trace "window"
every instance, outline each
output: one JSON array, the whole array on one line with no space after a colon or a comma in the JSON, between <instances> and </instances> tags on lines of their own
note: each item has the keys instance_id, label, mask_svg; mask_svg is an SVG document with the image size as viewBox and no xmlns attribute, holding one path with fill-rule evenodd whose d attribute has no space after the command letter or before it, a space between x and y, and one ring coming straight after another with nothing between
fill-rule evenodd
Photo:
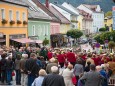
<instances>
[{"instance_id":1,"label":"window","mask_svg":"<svg viewBox=\"0 0 115 86\"><path fill-rule=\"evenodd\" d=\"M48 24L46 27L47 33L46 33L48 36Z\"/></svg>"},{"instance_id":2,"label":"window","mask_svg":"<svg viewBox=\"0 0 115 86\"><path fill-rule=\"evenodd\" d=\"M32 35L35 36L35 25L33 25L32 28Z\"/></svg>"},{"instance_id":3,"label":"window","mask_svg":"<svg viewBox=\"0 0 115 86\"><path fill-rule=\"evenodd\" d=\"M9 10L9 19L10 21L13 20L13 14L12 10Z\"/></svg>"},{"instance_id":4,"label":"window","mask_svg":"<svg viewBox=\"0 0 115 86\"><path fill-rule=\"evenodd\" d=\"M26 19L26 15L23 11L22 18L24 22Z\"/></svg>"},{"instance_id":5,"label":"window","mask_svg":"<svg viewBox=\"0 0 115 86\"><path fill-rule=\"evenodd\" d=\"M38 33L39 31L38 35L40 36L42 32L42 29L40 25L38 27Z\"/></svg>"},{"instance_id":6,"label":"window","mask_svg":"<svg viewBox=\"0 0 115 86\"><path fill-rule=\"evenodd\" d=\"M20 15L19 17L19 11L17 11L16 14L16 20L19 20Z\"/></svg>"},{"instance_id":7,"label":"window","mask_svg":"<svg viewBox=\"0 0 115 86\"><path fill-rule=\"evenodd\" d=\"M1 9L1 16L2 20L5 19L5 9Z\"/></svg>"},{"instance_id":8,"label":"window","mask_svg":"<svg viewBox=\"0 0 115 86\"><path fill-rule=\"evenodd\" d=\"M46 35L45 24L43 27L43 35Z\"/></svg>"}]
</instances>

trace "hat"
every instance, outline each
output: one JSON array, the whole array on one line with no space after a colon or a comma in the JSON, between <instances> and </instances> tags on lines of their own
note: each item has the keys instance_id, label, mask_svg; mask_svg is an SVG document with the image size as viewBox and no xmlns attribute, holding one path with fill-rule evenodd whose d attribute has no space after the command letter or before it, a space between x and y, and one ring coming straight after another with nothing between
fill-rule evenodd
<instances>
[{"instance_id":1,"label":"hat","mask_svg":"<svg viewBox=\"0 0 115 86\"><path fill-rule=\"evenodd\" d=\"M113 53L110 53L110 55L113 55Z\"/></svg>"},{"instance_id":2,"label":"hat","mask_svg":"<svg viewBox=\"0 0 115 86\"><path fill-rule=\"evenodd\" d=\"M102 54L105 56L107 54Z\"/></svg>"}]
</instances>

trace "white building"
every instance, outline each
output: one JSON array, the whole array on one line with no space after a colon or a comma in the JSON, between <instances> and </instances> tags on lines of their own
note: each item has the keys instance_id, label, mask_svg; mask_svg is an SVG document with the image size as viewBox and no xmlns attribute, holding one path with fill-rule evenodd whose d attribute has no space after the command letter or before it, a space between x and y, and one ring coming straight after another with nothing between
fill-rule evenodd
<instances>
[{"instance_id":1,"label":"white building","mask_svg":"<svg viewBox=\"0 0 115 86\"><path fill-rule=\"evenodd\" d=\"M50 3L50 5L54 7L56 9L64 16L68 19L71 23L70 29L77 29L78 28L77 25L77 20L78 14L77 14L73 12L69 9L68 9L63 6L58 4L54 4Z\"/></svg>"},{"instance_id":2,"label":"white building","mask_svg":"<svg viewBox=\"0 0 115 86\"><path fill-rule=\"evenodd\" d=\"M79 15L79 12L74 8L76 7L74 7L70 4L66 2L65 2L61 5L64 7L70 10L76 14Z\"/></svg>"},{"instance_id":3,"label":"white building","mask_svg":"<svg viewBox=\"0 0 115 86\"><path fill-rule=\"evenodd\" d=\"M104 13L100 7L99 5L93 5L82 4L76 8L82 10L83 10L88 13L92 15L93 22L92 27L93 28L91 32L94 33L98 32L100 28L104 27Z\"/></svg>"}]
</instances>

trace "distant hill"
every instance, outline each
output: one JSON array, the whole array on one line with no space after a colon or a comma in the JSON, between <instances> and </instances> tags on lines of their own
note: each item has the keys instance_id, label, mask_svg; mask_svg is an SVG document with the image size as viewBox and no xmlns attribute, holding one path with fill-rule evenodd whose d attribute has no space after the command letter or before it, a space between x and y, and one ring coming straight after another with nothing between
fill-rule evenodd
<instances>
[{"instance_id":1,"label":"distant hill","mask_svg":"<svg viewBox=\"0 0 115 86\"><path fill-rule=\"evenodd\" d=\"M49 2L53 2L51 3L58 2L60 4L64 3L62 2L67 2L71 4L75 7L79 6L81 4L93 4L97 5L97 4L101 6L102 10L105 12L110 11L112 8L112 6L115 6L115 3L113 3L113 0L49 0ZM43 3L46 1L44 0L38 0L42 3Z\"/></svg>"}]
</instances>

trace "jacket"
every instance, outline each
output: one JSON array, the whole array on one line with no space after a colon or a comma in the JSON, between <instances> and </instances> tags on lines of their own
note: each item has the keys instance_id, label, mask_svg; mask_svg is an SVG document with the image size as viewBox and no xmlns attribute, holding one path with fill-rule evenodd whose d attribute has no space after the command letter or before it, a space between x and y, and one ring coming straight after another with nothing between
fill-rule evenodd
<instances>
[{"instance_id":1,"label":"jacket","mask_svg":"<svg viewBox=\"0 0 115 86\"><path fill-rule=\"evenodd\" d=\"M64 76L64 81L66 86L73 86L72 79L73 75L73 71L69 70L71 69L66 68L62 73L63 78Z\"/></svg>"},{"instance_id":2,"label":"jacket","mask_svg":"<svg viewBox=\"0 0 115 86\"><path fill-rule=\"evenodd\" d=\"M85 86L101 86L101 80L103 79L99 72L93 71L88 71L90 72L84 73L84 75L79 79L81 80L85 80Z\"/></svg>"},{"instance_id":3,"label":"jacket","mask_svg":"<svg viewBox=\"0 0 115 86\"><path fill-rule=\"evenodd\" d=\"M67 60L70 62L76 62L76 58L74 53L70 52L68 52L67 55Z\"/></svg>"},{"instance_id":4,"label":"jacket","mask_svg":"<svg viewBox=\"0 0 115 86\"><path fill-rule=\"evenodd\" d=\"M63 77L57 74L50 74L46 76L43 81L42 86L65 86L64 80Z\"/></svg>"},{"instance_id":5,"label":"jacket","mask_svg":"<svg viewBox=\"0 0 115 86\"><path fill-rule=\"evenodd\" d=\"M58 56L57 54L58 60L59 63L64 63L65 62L65 58L63 54L59 54Z\"/></svg>"}]
</instances>

